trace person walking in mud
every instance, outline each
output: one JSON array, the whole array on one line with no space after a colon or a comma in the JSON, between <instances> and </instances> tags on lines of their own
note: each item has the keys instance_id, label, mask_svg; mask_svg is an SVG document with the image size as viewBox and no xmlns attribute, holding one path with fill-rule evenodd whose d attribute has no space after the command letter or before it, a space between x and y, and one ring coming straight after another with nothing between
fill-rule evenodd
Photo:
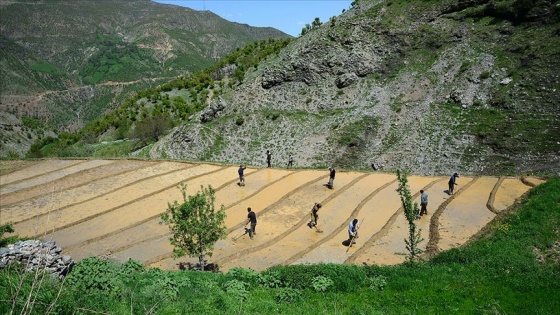
<instances>
[{"instance_id":1,"label":"person walking in mud","mask_svg":"<svg viewBox=\"0 0 560 315\"><path fill-rule=\"evenodd\" d=\"M334 179L335 179L336 171L333 165L329 169L329 181L327 185L327 186L329 189L333 189Z\"/></svg>"},{"instance_id":2,"label":"person walking in mud","mask_svg":"<svg viewBox=\"0 0 560 315\"><path fill-rule=\"evenodd\" d=\"M270 168L271 168L271 154L269 150L266 151L267 167Z\"/></svg>"},{"instance_id":3,"label":"person walking in mud","mask_svg":"<svg viewBox=\"0 0 560 315\"><path fill-rule=\"evenodd\" d=\"M454 173L450 178L449 182L448 183L448 193L449 195L453 195L454 193L454 189L455 185L459 185L456 182L456 178L460 177L459 176L458 173Z\"/></svg>"},{"instance_id":4,"label":"person walking in mud","mask_svg":"<svg viewBox=\"0 0 560 315\"><path fill-rule=\"evenodd\" d=\"M421 196L421 209L419 214L420 216L425 215L427 215L428 196L425 192L424 190L420 190Z\"/></svg>"},{"instance_id":5,"label":"person walking in mud","mask_svg":"<svg viewBox=\"0 0 560 315\"><path fill-rule=\"evenodd\" d=\"M288 167L288 169L293 167L293 157L290 153L288 160L287 169Z\"/></svg>"},{"instance_id":6,"label":"person walking in mud","mask_svg":"<svg viewBox=\"0 0 560 315\"><path fill-rule=\"evenodd\" d=\"M241 164L238 170L239 180L238 186L245 186L244 174L244 170L247 168L242 165Z\"/></svg>"},{"instance_id":7,"label":"person walking in mud","mask_svg":"<svg viewBox=\"0 0 560 315\"><path fill-rule=\"evenodd\" d=\"M350 220L348 231L349 236L348 243L350 247L352 244L356 244L356 239L358 238L359 220L356 218L351 221Z\"/></svg>"},{"instance_id":8,"label":"person walking in mud","mask_svg":"<svg viewBox=\"0 0 560 315\"><path fill-rule=\"evenodd\" d=\"M247 210L248 211L247 220L245 224L245 226L250 223L249 235L251 239L253 239L253 235L256 235L256 227L257 221L256 214L252 211L251 207L248 207Z\"/></svg>"}]
</instances>

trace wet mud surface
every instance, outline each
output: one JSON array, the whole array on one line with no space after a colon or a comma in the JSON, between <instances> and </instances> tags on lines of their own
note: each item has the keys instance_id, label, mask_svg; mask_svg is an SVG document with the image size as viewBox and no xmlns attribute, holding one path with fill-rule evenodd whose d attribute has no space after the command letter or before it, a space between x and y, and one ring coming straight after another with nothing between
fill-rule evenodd
<instances>
[{"instance_id":1,"label":"wet mud surface","mask_svg":"<svg viewBox=\"0 0 560 315\"><path fill-rule=\"evenodd\" d=\"M395 174L375 172L338 172L332 189L327 189L328 170L246 169L246 186L238 186L237 166L229 166L174 162L126 160L45 160L29 162L13 161L2 162L0 176L0 224L11 222L19 236L52 239L77 261L92 255L123 262L131 258L150 266L177 270L179 262L195 262L194 258L173 259L168 226L160 224L160 215L166 210L168 202L183 201L178 185L185 182L188 194L193 194L210 184L216 191L216 206L224 205L226 213L227 238L216 243L210 261L217 263L223 272L236 266L261 270L279 264L308 264L321 262L388 265L402 263L407 255L404 240L409 230L396 189L398 185ZM416 221L423 239L419 248L440 251L463 245L499 213L509 207L532 187L545 181L534 177L460 177L454 196L447 194L447 177L431 177L409 176L409 187L415 202L419 202L419 190L424 189L429 197L428 214ZM257 234L252 240L244 232L248 206L258 214ZM348 224L354 217L362 221L357 242L349 248L342 243L348 239ZM322 202L317 228L309 228L310 212L315 202Z\"/></svg>"}]
</instances>

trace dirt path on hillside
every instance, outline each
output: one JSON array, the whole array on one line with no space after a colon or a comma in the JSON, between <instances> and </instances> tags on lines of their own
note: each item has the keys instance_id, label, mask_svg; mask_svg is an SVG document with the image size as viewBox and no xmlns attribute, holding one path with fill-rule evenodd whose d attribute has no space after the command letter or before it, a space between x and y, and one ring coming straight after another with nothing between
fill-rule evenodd
<instances>
[{"instance_id":1,"label":"dirt path on hillside","mask_svg":"<svg viewBox=\"0 0 560 315\"><path fill-rule=\"evenodd\" d=\"M223 271L237 266L262 270L274 264L301 264L325 262L356 264L399 264L407 258L404 240L408 232L408 224L404 216L396 189L397 185L395 174L363 172L338 172L333 190L325 188L328 172L324 170L297 170L250 168L246 170L246 187L237 186L237 166L210 165L192 163L128 160L45 160L24 163L18 162L0 164L0 223L13 222L17 233L22 236L52 239L76 260L92 255L100 256L123 262L131 258L153 267L176 270L178 262L197 261L191 258L173 259L169 228L160 224L160 215L167 209L167 202L183 200L177 185L186 182L188 195L198 192L201 186L211 185L216 191L216 204L225 206L228 237L216 243L211 261L218 263ZM419 246L429 251L445 250L464 244L498 214L510 206L533 186L541 184L544 180L532 177L461 177L455 195L446 195L447 177L429 177L409 176L409 187L417 203L420 189L425 189L429 196L428 215L416 221L424 239ZM357 244L349 249L341 243L348 238L347 225L352 218L363 220ZM257 235L252 239L242 233L248 207L252 207L258 216ZM316 201L324 204L318 215L321 234L305 225L310 221L310 210Z\"/></svg>"},{"instance_id":2,"label":"dirt path on hillside","mask_svg":"<svg viewBox=\"0 0 560 315\"><path fill-rule=\"evenodd\" d=\"M92 89L93 85L85 85L83 86L76 86L68 89L60 90L46 90L40 93L33 95L2 95L2 100L3 108L8 108L14 105L11 103L15 103L19 104L25 102L27 107L35 108L46 96L53 94L65 93L70 92L75 92L86 89ZM109 81L101 83L95 84L96 87L103 86L125 86L147 81L155 81L165 79L173 79L177 77L157 77L155 78L145 78L132 81L119 82L113 81Z\"/></svg>"}]
</instances>

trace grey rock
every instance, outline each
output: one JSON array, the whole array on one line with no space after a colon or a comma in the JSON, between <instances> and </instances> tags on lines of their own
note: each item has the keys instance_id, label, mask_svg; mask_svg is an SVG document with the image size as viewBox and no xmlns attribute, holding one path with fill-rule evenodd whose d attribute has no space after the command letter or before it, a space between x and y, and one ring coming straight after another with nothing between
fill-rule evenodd
<instances>
[{"instance_id":1,"label":"grey rock","mask_svg":"<svg viewBox=\"0 0 560 315\"><path fill-rule=\"evenodd\" d=\"M358 78L356 74L352 73L345 73L337 78L335 82L336 86L339 88L343 88L348 86L355 82Z\"/></svg>"},{"instance_id":2,"label":"grey rock","mask_svg":"<svg viewBox=\"0 0 560 315\"><path fill-rule=\"evenodd\" d=\"M39 240L30 240L26 241L22 241L11 244L0 250L0 268L3 268L13 263L18 263L24 265L26 271L33 271L42 268L49 271L53 275L60 278L66 275L73 265L73 262L70 256L66 255L61 256L62 248L56 246L54 242L42 242Z\"/></svg>"},{"instance_id":3,"label":"grey rock","mask_svg":"<svg viewBox=\"0 0 560 315\"><path fill-rule=\"evenodd\" d=\"M209 122L215 119L218 115L224 108L224 106L220 103L216 104L214 104L204 109L200 115L200 118L201 122Z\"/></svg>"},{"instance_id":4,"label":"grey rock","mask_svg":"<svg viewBox=\"0 0 560 315\"><path fill-rule=\"evenodd\" d=\"M70 263L72 263L72 259L71 256L67 255L62 255L62 262L66 265Z\"/></svg>"},{"instance_id":5,"label":"grey rock","mask_svg":"<svg viewBox=\"0 0 560 315\"><path fill-rule=\"evenodd\" d=\"M507 85L512 82L512 78L511 78L507 77L509 78L505 78L499 82L501 83L499 84L506 85Z\"/></svg>"}]
</instances>

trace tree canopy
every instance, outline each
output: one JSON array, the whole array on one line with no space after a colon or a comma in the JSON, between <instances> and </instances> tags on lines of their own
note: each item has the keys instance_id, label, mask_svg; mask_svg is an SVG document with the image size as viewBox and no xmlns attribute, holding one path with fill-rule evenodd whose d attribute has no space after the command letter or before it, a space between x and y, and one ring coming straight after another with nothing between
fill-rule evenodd
<instances>
[{"instance_id":1,"label":"tree canopy","mask_svg":"<svg viewBox=\"0 0 560 315\"><path fill-rule=\"evenodd\" d=\"M166 212L161 215L162 221L169 226L173 234L169 241L174 248L173 253L175 257L182 257L187 255L190 257L198 257L201 269L203 270L206 263L204 258L206 255L211 256L214 244L220 239L226 239L225 212L223 204L217 211L214 206L215 200L215 191L210 185L205 188L201 185L201 190L194 195L186 196L187 186L183 183L178 186L183 196L183 203L180 204L176 201L169 203Z\"/></svg>"}]
</instances>

